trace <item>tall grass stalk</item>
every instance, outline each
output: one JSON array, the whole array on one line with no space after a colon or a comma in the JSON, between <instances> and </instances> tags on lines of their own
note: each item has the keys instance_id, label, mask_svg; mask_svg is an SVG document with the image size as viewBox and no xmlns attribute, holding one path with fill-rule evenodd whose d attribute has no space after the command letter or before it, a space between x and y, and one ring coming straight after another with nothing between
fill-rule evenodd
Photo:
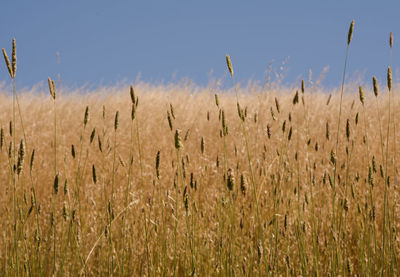
<instances>
[{"instance_id":1,"label":"tall grass stalk","mask_svg":"<svg viewBox=\"0 0 400 277\"><path fill-rule=\"evenodd\" d=\"M335 209L336 193L336 185L337 163L337 159L334 164L334 171L332 191L332 235L331 239L332 243L332 274L336 276L336 260L337 250L336 241L333 237L336 236ZM340 100L339 109L338 122L336 142L335 150L335 154L338 155L338 151L340 132L340 127L342 111L342 107L344 88L346 74L346 70L348 58L349 46L352 38L354 26L354 19L350 25L347 42L345 60L341 87Z\"/></svg>"}]
</instances>

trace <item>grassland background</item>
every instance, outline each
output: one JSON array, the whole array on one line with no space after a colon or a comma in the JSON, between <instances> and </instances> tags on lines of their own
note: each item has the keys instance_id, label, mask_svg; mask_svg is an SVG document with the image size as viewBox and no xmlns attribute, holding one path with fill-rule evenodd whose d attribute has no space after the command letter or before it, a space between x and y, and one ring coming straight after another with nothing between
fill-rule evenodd
<instances>
[{"instance_id":1,"label":"grassland background","mask_svg":"<svg viewBox=\"0 0 400 277\"><path fill-rule=\"evenodd\" d=\"M395 275L399 274L397 255L400 246L397 231L400 224L398 202L399 192L397 170L400 158L395 160L394 141L399 147L399 137L394 135L394 124L400 124L398 104L400 100L396 86L393 92L389 139L388 175L390 179L385 230L385 243L383 247L383 223L384 181L380 173L380 166L384 169L384 159L388 120L388 94L383 85L377 98L365 88L365 109L360 101L357 85L347 85L343 101L338 150L335 154L337 166L336 187L331 186L334 173L332 157L336 144L340 91L306 86L304 94L298 88L247 86L238 88L240 106L248 111L244 124L252 167L250 171L244 134L237 109L235 90L215 87L199 88L184 84L155 86L139 82L134 88L138 101L135 121L131 119L132 103L128 87L105 88L85 93L59 90L56 99L58 194L54 189L54 102L47 92L20 92L19 100L26 137L26 153L22 171L16 181L16 211L13 210L12 160L8 155L10 142L9 125L12 118L12 95L3 87L0 96L0 121L4 135L0 153L0 223L1 236L0 269L3 275L52 275L65 276L135 275L168 276L297 275ZM17 143L24 137L18 116L14 133ZM220 136L222 109L229 132L226 136ZM175 139L176 128L180 130L182 148L176 150ZM83 123L85 108L89 106L89 119L86 127ZM235 180L232 191L226 184L229 174ZM156 173L156 155L160 151L159 179ZM32 171L30 167L31 152L35 148L35 155ZM299 103L293 104L295 90L299 90ZM119 124L115 132L115 114L119 110ZM167 112L175 115L170 129ZM219 95L219 107L216 106L215 93ZM349 138L346 134L347 119L349 123ZM93 165L96 170L96 184L93 176ZM75 159L71 153L72 144L75 149ZM95 127L95 135L90 143L90 137ZM332 97L327 105L329 93Z\"/></svg>"}]
</instances>

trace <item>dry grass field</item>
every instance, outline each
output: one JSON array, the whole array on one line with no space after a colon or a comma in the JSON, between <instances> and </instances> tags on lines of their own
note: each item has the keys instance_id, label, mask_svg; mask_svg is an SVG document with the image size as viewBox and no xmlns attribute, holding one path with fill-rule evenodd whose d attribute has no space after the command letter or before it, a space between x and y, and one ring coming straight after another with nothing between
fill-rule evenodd
<instances>
[{"instance_id":1,"label":"dry grass field","mask_svg":"<svg viewBox=\"0 0 400 277\"><path fill-rule=\"evenodd\" d=\"M399 205L399 108L400 97L389 72L387 78L360 92L357 85L345 85L343 97L341 89L329 91L304 83L294 88L232 85L231 90L216 87L198 88L182 84L160 86L138 83L131 87L101 89L86 93L59 90L49 79L49 93L11 91L3 88L0 97L0 228L1 232L0 271L3 276L253 276L395 276L400 274L398 259L400 218ZM15 80L15 66L9 63L10 75Z\"/></svg>"},{"instance_id":2,"label":"dry grass field","mask_svg":"<svg viewBox=\"0 0 400 277\"><path fill-rule=\"evenodd\" d=\"M389 156L386 162L386 142L388 118L387 92L376 97L367 90L363 106L356 91L344 95L338 149L336 153L339 95L336 91L327 106L328 94L306 88L304 94L299 90L299 103L293 104L295 92L283 88L267 90L257 87L239 89L239 100L244 114L244 122L238 115L234 91L195 90L185 86L155 87L143 84L134 88L138 103L132 121L132 102L128 87L113 91L101 91L84 94L59 93L56 98L57 124L55 144L54 135L54 101L49 94L24 93L19 99L25 134L25 140L19 116L12 122L12 97L1 94L0 115L2 127L0 163L1 167L1 270L4 275L51 275L53 271L60 275L153 275L264 275L269 274L296 275L325 275L334 271L342 275L377 275L384 267L387 273L398 274L397 254L399 250L398 226L400 222L397 201L399 190L394 164L394 125L392 120L389 132ZM14 139L17 165L21 139L25 142L24 155L20 173L12 171ZM384 180L386 165L391 182L387 186L386 222L384 230ZM392 111L392 118L399 118L398 110ZM392 102L397 104L400 100L396 95ZM337 176L334 182L335 162L337 166ZM88 106L87 123L83 120ZM178 144L175 130L180 130ZM219 94L217 107L214 93ZM114 117L118 111L118 127ZM14 129L10 136L10 123Z\"/></svg>"}]
</instances>

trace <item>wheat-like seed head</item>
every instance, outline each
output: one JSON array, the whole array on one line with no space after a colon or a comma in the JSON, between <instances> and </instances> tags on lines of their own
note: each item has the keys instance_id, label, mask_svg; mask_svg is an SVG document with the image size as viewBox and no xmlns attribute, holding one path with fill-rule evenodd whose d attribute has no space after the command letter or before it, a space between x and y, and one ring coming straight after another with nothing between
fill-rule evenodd
<instances>
[{"instance_id":1,"label":"wheat-like seed head","mask_svg":"<svg viewBox=\"0 0 400 277\"><path fill-rule=\"evenodd\" d=\"M157 179L160 179L159 166L160 168L160 150L158 150L156 157L156 162L155 160L156 168L156 175Z\"/></svg>"},{"instance_id":2,"label":"wheat-like seed head","mask_svg":"<svg viewBox=\"0 0 400 277\"><path fill-rule=\"evenodd\" d=\"M119 124L119 111L116 111L114 122L114 130L117 131Z\"/></svg>"},{"instance_id":3,"label":"wheat-like seed head","mask_svg":"<svg viewBox=\"0 0 400 277\"><path fill-rule=\"evenodd\" d=\"M93 163L92 168L92 179L94 184L98 183L97 182L97 178L95 165Z\"/></svg>"},{"instance_id":4,"label":"wheat-like seed head","mask_svg":"<svg viewBox=\"0 0 400 277\"><path fill-rule=\"evenodd\" d=\"M59 175L57 172L54 179L53 188L54 195L57 195L59 190Z\"/></svg>"},{"instance_id":5,"label":"wheat-like seed head","mask_svg":"<svg viewBox=\"0 0 400 277\"><path fill-rule=\"evenodd\" d=\"M173 125L171 116L169 111L167 109L167 118L168 122L171 132L173 131Z\"/></svg>"},{"instance_id":6,"label":"wheat-like seed head","mask_svg":"<svg viewBox=\"0 0 400 277\"><path fill-rule=\"evenodd\" d=\"M219 107L219 99L217 94L215 94L215 102L217 107Z\"/></svg>"},{"instance_id":7,"label":"wheat-like seed head","mask_svg":"<svg viewBox=\"0 0 400 277\"><path fill-rule=\"evenodd\" d=\"M0 132L0 148L2 151L4 144L5 141L4 136L4 131L3 127L1 127Z\"/></svg>"},{"instance_id":8,"label":"wheat-like seed head","mask_svg":"<svg viewBox=\"0 0 400 277\"><path fill-rule=\"evenodd\" d=\"M374 94L377 98L378 96L378 89L377 80L375 76L373 76L373 86Z\"/></svg>"},{"instance_id":9,"label":"wheat-like seed head","mask_svg":"<svg viewBox=\"0 0 400 277\"><path fill-rule=\"evenodd\" d=\"M12 66L13 76L15 79L17 67L17 63L16 48L16 42L14 37L12 40Z\"/></svg>"},{"instance_id":10,"label":"wheat-like seed head","mask_svg":"<svg viewBox=\"0 0 400 277\"><path fill-rule=\"evenodd\" d=\"M393 45L393 34L394 33L390 32L390 36L389 43L391 49Z\"/></svg>"},{"instance_id":11,"label":"wheat-like seed head","mask_svg":"<svg viewBox=\"0 0 400 277\"><path fill-rule=\"evenodd\" d=\"M56 92L55 83L49 76L48 78L48 83L50 94L53 99L54 101L56 97Z\"/></svg>"},{"instance_id":12,"label":"wheat-like seed head","mask_svg":"<svg viewBox=\"0 0 400 277\"><path fill-rule=\"evenodd\" d=\"M132 84L130 87L130 93L132 104L136 105L136 102L135 104L136 100L135 94Z\"/></svg>"},{"instance_id":13,"label":"wheat-like seed head","mask_svg":"<svg viewBox=\"0 0 400 277\"><path fill-rule=\"evenodd\" d=\"M350 123L349 119L347 119L346 126L346 137L349 142L350 136Z\"/></svg>"},{"instance_id":14,"label":"wheat-like seed head","mask_svg":"<svg viewBox=\"0 0 400 277\"><path fill-rule=\"evenodd\" d=\"M330 138L329 126L329 122L327 120L326 125L326 139L329 140Z\"/></svg>"},{"instance_id":15,"label":"wheat-like seed head","mask_svg":"<svg viewBox=\"0 0 400 277\"><path fill-rule=\"evenodd\" d=\"M231 168L229 168L227 172L227 186L229 191L232 191L233 190L235 181L233 169Z\"/></svg>"},{"instance_id":16,"label":"wheat-like seed head","mask_svg":"<svg viewBox=\"0 0 400 277\"><path fill-rule=\"evenodd\" d=\"M11 78L14 78L13 70L11 66L10 61L6 52L4 48L2 48L3 55L6 63L7 68Z\"/></svg>"},{"instance_id":17,"label":"wheat-like seed head","mask_svg":"<svg viewBox=\"0 0 400 277\"><path fill-rule=\"evenodd\" d=\"M175 144L175 148L178 150L182 148L182 144L180 134L180 130L178 129L177 128L175 134L174 138Z\"/></svg>"},{"instance_id":18,"label":"wheat-like seed head","mask_svg":"<svg viewBox=\"0 0 400 277\"><path fill-rule=\"evenodd\" d=\"M34 162L35 153L35 149L33 149L31 154L30 163L30 171L32 171Z\"/></svg>"},{"instance_id":19,"label":"wheat-like seed head","mask_svg":"<svg viewBox=\"0 0 400 277\"><path fill-rule=\"evenodd\" d=\"M231 60L230 55L227 54L226 57L227 66L231 76L232 76L232 78L234 73L233 68Z\"/></svg>"},{"instance_id":20,"label":"wheat-like seed head","mask_svg":"<svg viewBox=\"0 0 400 277\"><path fill-rule=\"evenodd\" d=\"M301 90L304 95L305 89L305 84L303 79L301 82Z\"/></svg>"},{"instance_id":21,"label":"wheat-like seed head","mask_svg":"<svg viewBox=\"0 0 400 277\"><path fill-rule=\"evenodd\" d=\"M20 142L19 150L18 153L17 170L17 174L20 175L22 171L23 167L24 160L25 156L25 144L23 138Z\"/></svg>"},{"instance_id":22,"label":"wheat-like seed head","mask_svg":"<svg viewBox=\"0 0 400 277\"><path fill-rule=\"evenodd\" d=\"M392 71L390 66L389 65L387 72L387 82L388 90L391 91L392 85Z\"/></svg>"},{"instance_id":23,"label":"wheat-like seed head","mask_svg":"<svg viewBox=\"0 0 400 277\"><path fill-rule=\"evenodd\" d=\"M293 105L296 105L299 101L299 94L297 90L293 99Z\"/></svg>"},{"instance_id":24,"label":"wheat-like seed head","mask_svg":"<svg viewBox=\"0 0 400 277\"><path fill-rule=\"evenodd\" d=\"M351 41L354 27L354 20L352 20L352 21L349 28L348 37L347 44L349 45Z\"/></svg>"},{"instance_id":25,"label":"wheat-like seed head","mask_svg":"<svg viewBox=\"0 0 400 277\"><path fill-rule=\"evenodd\" d=\"M9 134L11 138L13 135L13 123L11 120L9 123Z\"/></svg>"},{"instance_id":26,"label":"wheat-like seed head","mask_svg":"<svg viewBox=\"0 0 400 277\"><path fill-rule=\"evenodd\" d=\"M364 100L365 100L362 86L359 86L359 95L360 101L364 107Z\"/></svg>"},{"instance_id":27,"label":"wheat-like seed head","mask_svg":"<svg viewBox=\"0 0 400 277\"><path fill-rule=\"evenodd\" d=\"M91 145L93 141L96 133L96 131L95 127L94 127L90 135L90 143Z\"/></svg>"},{"instance_id":28,"label":"wheat-like seed head","mask_svg":"<svg viewBox=\"0 0 400 277\"><path fill-rule=\"evenodd\" d=\"M89 106L86 106L84 116L84 120L83 122L85 127L87 125L89 118Z\"/></svg>"},{"instance_id":29,"label":"wheat-like seed head","mask_svg":"<svg viewBox=\"0 0 400 277\"><path fill-rule=\"evenodd\" d=\"M275 102L276 108L278 112L279 114L280 112L280 105L278 100L275 96Z\"/></svg>"}]
</instances>

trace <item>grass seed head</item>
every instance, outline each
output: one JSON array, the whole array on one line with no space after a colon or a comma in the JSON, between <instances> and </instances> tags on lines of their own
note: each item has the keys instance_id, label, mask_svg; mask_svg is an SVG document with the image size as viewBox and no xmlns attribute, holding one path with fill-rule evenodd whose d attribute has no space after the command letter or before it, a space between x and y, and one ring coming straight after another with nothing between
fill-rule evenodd
<instances>
[{"instance_id":1,"label":"grass seed head","mask_svg":"<svg viewBox=\"0 0 400 277\"><path fill-rule=\"evenodd\" d=\"M175 114L174 109L171 103L170 104L170 110L172 118L175 120Z\"/></svg>"},{"instance_id":2,"label":"grass seed head","mask_svg":"<svg viewBox=\"0 0 400 277\"><path fill-rule=\"evenodd\" d=\"M346 137L349 142L350 136L350 123L349 119L347 119L346 126Z\"/></svg>"},{"instance_id":3,"label":"grass seed head","mask_svg":"<svg viewBox=\"0 0 400 277\"><path fill-rule=\"evenodd\" d=\"M5 60L6 65L11 78L13 79L14 78L13 69L12 69L10 61L6 52L4 48L2 48L3 55Z\"/></svg>"},{"instance_id":4,"label":"grass seed head","mask_svg":"<svg viewBox=\"0 0 400 277\"><path fill-rule=\"evenodd\" d=\"M390 66L389 65L387 72L387 82L388 90L391 91L392 85L392 71Z\"/></svg>"},{"instance_id":5,"label":"grass seed head","mask_svg":"<svg viewBox=\"0 0 400 277\"><path fill-rule=\"evenodd\" d=\"M175 144L175 148L178 150L182 148L182 144L180 134L180 130L176 129L174 138Z\"/></svg>"},{"instance_id":6,"label":"grass seed head","mask_svg":"<svg viewBox=\"0 0 400 277\"><path fill-rule=\"evenodd\" d=\"M4 144L5 141L4 136L4 131L3 127L1 127L0 132L0 148L2 151Z\"/></svg>"},{"instance_id":7,"label":"grass seed head","mask_svg":"<svg viewBox=\"0 0 400 277\"><path fill-rule=\"evenodd\" d=\"M156 168L156 173L157 179L160 179L159 167L160 165L160 151L159 149L156 155L156 162L155 160Z\"/></svg>"},{"instance_id":8,"label":"grass seed head","mask_svg":"<svg viewBox=\"0 0 400 277\"><path fill-rule=\"evenodd\" d=\"M58 172L55 176L53 185L53 189L54 195L57 195L59 190L59 176Z\"/></svg>"},{"instance_id":9,"label":"grass seed head","mask_svg":"<svg viewBox=\"0 0 400 277\"><path fill-rule=\"evenodd\" d=\"M12 40L12 66L13 76L15 79L17 67L17 63L16 48L16 42L14 37Z\"/></svg>"},{"instance_id":10,"label":"grass seed head","mask_svg":"<svg viewBox=\"0 0 400 277\"><path fill-rule=\"evenodd\" d=\"M169 111L167 111L167 116L169 127L172 132L173 129L173 125L171 116Z\"/></svg>"},{"instance_id":11,"label":"grass seed head","mask_svg":"<svg viewBox=\"0 0 400 277\"><path fill-rule=\"evenodd\" d=\"M219 106L219 99L217 94L215 94L215 103L218 108Z\"/></svg>"},{"instance_id":12,"label":"grass seed head","mask_svg":"<svg viewBox=\"0 0 400 277\"><path fill-rule=\"evenodd\" d=\"M275 96L275 102L276 108L278 112L279 114L280 112L280 105L278 100Z\"/></svg>"},{"instance_id":13,"label":"grass seed head","mask_svg":"<svg viewBox=\"0 0 400 277\"><path fill-rule=\"evenodd\" d=\"M352 20L352 21L349 28L348 36L347 45L349 45L351 41L353 33L354 27L354 20Z\"/></svg>"},{"instance_id":14,"label":"grass seed head","mask_svg":"<svg viewBox=\"0 0 400 277\"><path fill-rule=\"evenodd\" d=\"M234 73L232 64L231 60L230 55L227 54L226 57L227 66L231 76L232 78Z\"/></svg>"},{"instance_id":15,"label":"grass seed head","mask_svg":"<svg viewBox=\"0 0 400 277\"><path fill-rule=\"evenodd\" d=\"M93 163L92 168L92 179L94 184L98 183L97 182L97 178L95 165Z\"/></svg>"},{"instance_id":16,"label":"grass seed head","mask_svg":"<svg viewBox=\"0 0 400 277\"><path fill-rule=\"evenodd\" d=\"M233 190L235 181L234 176L233 169L229 168L227 172L227 186L230 192L231 191Z\"/></svg>"},{"instance_id":17,"label":"grass seed head","mask_svg":"<svg viewBox=\"0 0 400 277\"><path fill-rule=\"evenodd\" d=\"M389 45L391 49L393 45L393 34L394 33L390 32Z\"/></svg>"},{"instance_id":18,"label":"grass seed head","mask_svg":"<svg viewBox=\"0 0 400 277\"><path fill-rule=\"evenodd\" d=\"M330 138L329 126L329 122L327 120L326 125L326 139L329 140Z\"/></svg>"},{"instance_id":19,"label":"grass seed head","mask_svg":"<svg viewBox=\"0 0 400 277\"><path fill-rule=\"evenodd\" d=\"M130 92L131 100L133 105L136 105L136 99L134 89L132 85L130 87Z\"/></svg>"},{"instance_id":20,"label":"grass seed head","mask_svg":"<svg viewBox=\"0 0 400 277\"><path fill-rule=\"evenodd\" d=\"M297 90L293 99L293 105L296 105L299 101L299 94Z\"/></svg>"},{"instance_id":21,"label":"grass seed head","mask_svg":"<svg viewBox=\"0 0 400 277\"><path fill-rule=\"evenodd\" d=\"M21 139L18 153L17 168L17 174L20 175L22 171L23 167L24 160L25 156L25 144L23 139L22 141Z\"/></svg>"},{"instance_id":22,"label":"grass seed head","mask_svg":"<svg viewBox=\"0 0 400 277\"><path fill-rule=\"evenodd\" d=\"M33 149L31 154L30 163L30 171L32 171L34 162L35 153L35 149Z\"/></svg>"},{"instance_id":23,"label":"grass seed head","mask_svg":"<svg viewBox=\"0 0 400 277\"><path fill-rule=\"evenodd\" d=\"M377 98L378 96L378 89L377 80L375 76L373 76L373 88L374 94Z\"/></svg>"},{"instance_id":24,"label":"grass seed head","mask_svg":"<svg viewBox=\"0 0 400 277\"><path fill-rule=\"evenodd\" d=\"M85 128L87 124L89 119L89 106L86 106L84 115L84 119L83 121Z\"/></svg>"},{"instance_id":25,"label":"grass seed head","mask_svg":"<svg viewBox=\"0 0 400 277\"><path fill-rule=\"evenodd\" d=\"M114 130L117 131L119 124L119 111L116 111L114 122Z\"/></svg>"},{"instance_id":26,"label":"grass seed head","mask_svg":"<svg viewBox=\"0 0 400 277\"><path fill-rule=\"evenodd\" d=\"M53 82L49 76L48 78L48 82L49 90L50 94L53 99L54 101L56 97L55 85L54 80Z\"/></svg>"},{"instance_id":27,"label":"grass seed head","mask_svg":"<svg viewBox=\"0 0 400 277\"><path fill-rule=\"evenodd\" d=\"M93 141L96 133L96 129L94 127L93 129L90 136L90 145Z\"/></svg>"},{"instance_id":28,"label":"grass seed head","mask_svg":"<svg viewBox=\"0 0 400 277\"><path fill-rule=\"evenodd\" d=\"M364 107L364 101L365 99L362 86L359 86L359 95L360 101Z\"/></svg>"}]
</instances>

